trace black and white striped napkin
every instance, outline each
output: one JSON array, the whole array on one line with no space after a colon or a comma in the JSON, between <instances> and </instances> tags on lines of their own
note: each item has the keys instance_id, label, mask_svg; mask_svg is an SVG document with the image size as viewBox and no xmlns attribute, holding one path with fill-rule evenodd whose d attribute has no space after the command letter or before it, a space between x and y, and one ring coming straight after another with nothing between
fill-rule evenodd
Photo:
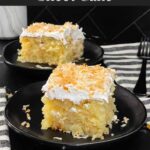
<instances>
[{"instance_id":1,"label":"black and white striped napkin","mask_svg":"<svg viewBox=\"0 0 150 150\"><path fill-rule=\"evenodd\" d=\"M112 68L116 69L117 73L117 80L116 78L117 83L126 88L132 91L133 89L134 88L139 76L142 63L142 60L137 57L137 54L139 43L133 43L131 44L124 44L112 45L102 46L104 50L104 63L111 68ZM144 104L147 110L147 121L150 121L150 98L146 97L139 97L139 98ZM147 75L146 79L147 85L147 94L150 94L150 61L148 61L147 66Z\"/></svg>"},{"instance_id":2,"label":"black and white striped napkin","mask_svg":"<svg viewBox=\"0 0 150 150\"><path fill-rule=\"evenodd\" d=\"M10 141L9 136L8 129L4 115L4 112L7 100L6 102L6 89L3 87L4 88L0 88L0 150L10 150Z\"/></svg>"}]
</instances>

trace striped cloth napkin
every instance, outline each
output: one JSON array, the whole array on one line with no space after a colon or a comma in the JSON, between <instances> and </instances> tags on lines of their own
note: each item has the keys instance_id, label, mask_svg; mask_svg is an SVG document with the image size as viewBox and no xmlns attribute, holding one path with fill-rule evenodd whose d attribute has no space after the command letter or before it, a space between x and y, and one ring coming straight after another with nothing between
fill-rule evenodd
<instances>
[{"instance_id":1,"label":"striped cloth napkin","mask_svg":"<svg viewBox=\"0 0 150 150\"><path fill-rule=\"evenodd\" d=\"M134 88L139 76L142 63L142 60L137 57L137 55L139 43L132 43L130 44L124 44L112 45L102 46L102 47L104 50L104 62L108 67L116 69L117 73L117 80L116 78L117 83L126 88L132 91L133 89ZM144 104L147 110L147 121L150 121L150 98L146 97L139 97L139 98ZM147 75L146 79L147 83L147 94L150 94L150 61L148 61L147 64Z\"/></svg>"},{"instance_id":2,"label":"striped cloth napkin","mask_svg":"<svg viewBox=\"0 0 150 150\"><path fill-rule=\"evenodd\" d=\"M3 86L3 88L0 88L0 150L10 150L10 141L8 133L8 129L4 115L4 113L6 102L6 90Z\"/></svg>"}]
</instances>

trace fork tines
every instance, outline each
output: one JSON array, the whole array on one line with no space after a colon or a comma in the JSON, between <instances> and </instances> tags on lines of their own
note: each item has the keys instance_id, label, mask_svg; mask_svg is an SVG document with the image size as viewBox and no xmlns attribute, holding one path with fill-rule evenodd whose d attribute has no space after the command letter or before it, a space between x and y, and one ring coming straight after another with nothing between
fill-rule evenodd
<instances>
[{"instance_id":1,"label":"fork tines","mask_svg":"<svg viewBox=\"0 0 150 150\"><path fill-rule=\"evenodd\" d=\"M145 37L142 38L138 49L138 54L137 55L141 58L146 59L150 59L150 38L145 36Z\"/></svg>"}]
</instances>

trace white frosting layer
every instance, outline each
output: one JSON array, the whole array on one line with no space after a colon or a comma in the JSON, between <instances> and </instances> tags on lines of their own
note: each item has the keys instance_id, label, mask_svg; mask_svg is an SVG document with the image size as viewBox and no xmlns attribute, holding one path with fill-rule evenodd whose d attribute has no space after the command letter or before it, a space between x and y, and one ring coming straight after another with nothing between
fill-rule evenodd
<instances>
[{"instance_id":1,"label":"white frosting layer","mask_svg":"<svg viewBox=\"0 0 150 150\"><path fill-rule=\"evenodd\" d=\"M49 98L50 99L58 99L63 101L63 100L67 99L77 104L79 104L81 101L86 100L91 100L104 101L108 102L109 100L109 96L113 94L112 92L111 94L111 86L109 86L113 83L109 83L113 81L111 78L110 82L105 85L105 89L106 89L105 93L100 93L99 91L95 91L93 92L92 90L92 95L90 91L84 90L82 90L76 89L73 85L69 84L65 86L69 89L67 90L66 90L62 87L55 87L49 90L48 91L48 87L46 83L42 88L42 91L45 92L45 96Z\"/></svg>"},{"instance_id":2,"label":"white frosting layer","mask_svg":"<svg viewBox=\"0 0 150 150\"><path fill-rule=\"evenodd\" d=\"M73 42L75 42L79 40L84 40L85 38L84 34L81 27L80 29L78 25L76 25L76 28L71 28L73 27L69 26L64 29L62 30L64 31L59 30L61 31L47 32L43 31L33 32L29 32L25 29L23 29L23 31L21 35L19 36L24 37L44 37L42 36L53 38L59 40L63 42L63 44L67 44L67 38L68 36L72 38Z\"/></svg>"}]
</instances>

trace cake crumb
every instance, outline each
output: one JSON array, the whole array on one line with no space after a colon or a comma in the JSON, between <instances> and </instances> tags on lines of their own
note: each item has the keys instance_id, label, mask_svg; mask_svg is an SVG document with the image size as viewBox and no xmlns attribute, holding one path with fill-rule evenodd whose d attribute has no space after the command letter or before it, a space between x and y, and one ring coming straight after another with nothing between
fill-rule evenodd
<instances>
[{"instance_id":1,"label":"cake crumb","mask_svg":"<svg viewBox=\"0 0 150 150\"><path fill-rule=\"evenodd\" d=\"M114 115L113 119L112 119L114 123L118 124L119 120L117 116L118 115Z\"/></svg>"},{"instance_id":2,"label":"cake crumb","mask_svg":"<svg viewBox=\"0 0 150 150\"><path fill-rule=\"evenodd\" d=\"M61 142L62 138L63 137L53 137L54 140L60 140Z\"/></svg>"},{"instance_id":3,"label":"cake crumb","mask_svg":"<svg viewBox=\"0 0 150 150\"><path fill-rule=\"evenodd\" d=\"M28 122L27 121L26 128L29 128L30 127L30 123Z\"/></svg>"},{"instance_id":4,"label":"cake crumb","mask_svg":"<svg viewBox=\"0 0 150 150\"><path fill-rule=\"evenodd\" d=\"M80 57L80 58L77 59L79 60L84 60L85 58L84 57Z\"/></svg>"},{"instance_id":5,"label":"cake crumb","mask_svg":"<svg viewBox=\"0 0 150 150\"><path fill-rule=\"evenodd\" d=\"M123 117L122 123L128 124L129 120L129 118L125 117Z\"/></svg>"},{"instance_id":6,"label":"cake crumb","mask_svg":"<svg viewBox=\"0 0 150 150\"><path fill-rule=\"evenodd\" d=\"M23 121L21 124L21 126L25 126L26 125L26 121Z\"/></svg>"},{"instance_id":7,"label":"cake crumb","mask_svg":"<svg viewBox=\"0 0 150 150\"><path fill-rule=\"evenodd\" d=\"M86 135L84 136L73 136L77 139L87 139L89 137Z\"/></svg>"},{"instance_id":8,"label":"cake crumb","mask_svg":"<svg viewBox=\"0 0 150 150\"><path fill-rule=\"evenodd\" d=\"M85 60L86 62L90 60L89 58L85 58Z\"/></svg>"},{"instance_id":9,"label":"cake crumb","mask_svg":"<svg viewBox=\"0 0 150 150\"><path fill-rule=\"evenodd\" d=\"M122 128L126 127L129 121L129 117L128 119L126 116L122 118L124 119L120 122L122 123L121 126Z\"/></svg>"},{"instance_id":10,"label":"cake crumb","mask_svg":"<svg viewBox=\"0 0 150 150\"><path fill-rule=\"evenodd\" d=\"M111 133L111 136L114 136L114 133Z\"/></svg>"},{"instance_id":11,"label":"cake crumb","mask_svg":"<svg viewBox=\"0 0 150 150\"><path fill-rule=\"evenodd\" d=\"M30 105L28 103L27 105L23 105L22 110L26 111L27 109Z\"/></svg>"},{"instance_id":12,"label":"cake crumb","mask_svg":"<svg viewBox=\"0 0 150 150\"><path fill-rule=\"evenodd\" d=\"M74 136L73 137L77 139L87 139L88 137L88 135L86 135L82 136L77 133L72 135Z\"/></svg>"},{"instance_id":13,"label":"cake crumb","mask_svg":"<svg viewBox=\"0 0 150 150\"><path fill-rule=\"evenodd\" d=\"M66 148L66 146L62 146L62 150L65 150Z\"/></svg>"},{"instance_id":14,"label":"cake crumb","mask_svg":"<svg viewBox=\"0 0 150 150\"><path fill-rule=\"evenodd\" d=\"M30 111L30 109L28 109L24 112L29 113Z\"/></svg>"},{"instance_id":15,"label":"cake crumb","mask_svg":"<svg viewBox=\"0 0 150 150\"><path fill-rule=\"evenodd\" d=\"M150 122L149 120L146 124L147 129L149 129L150 131Z\"/></svg>"},{"instance_id":16,"label":"cake crumb","mask_svg":"<svg viewBox=\"0 0 150 150\"><path fill-rule=\"evenodd\" d=\"M25 114L27 115L27 120L31 120L31 117L29 113Z\"/></svg>"},{"instance_id":17,"label":"cake crumb","mask_svg":"<svg viewBox=\"0 0 150 150\"><path fill-rule=\"evenodd\" d=\"M27 105L23 105L22 110L25 112L26 116L26 120L30 121L31 120L30 111L32 110L29 109L30 105L28 103ZM27 124L27 127L29 127L31 126Z\"/></svg>"},{"instance_id":18,"label":"cake crumb","mask_svg":"<svg viewBox=\"0 0 150 150\"><path fill-rule=\"evenodd\" d=\"M70 131L65 131L65 132L70 134L72 132Z\"/></svg>"},{"instance_id":19,"label":"cake crumb","mask_svg":"<svg viewBox=\"0 0 150 150\"><path fill-rule=\"evenodd\" d=\"M127 124L122 124L121 127L123 128L127 126Z\"/></svg>"},{"instance_id":20,"label":"cake crumb","mask_svg":"<svg viewBox=\"0 0 150 150\"><path fill-rule=\"evenodd\" d=\"M30 123L26 121L23 121L21 124L21 126L28 128L30 127Z\"/></svg>"},{"instance_id":21,"label":"cake crumb","mask_svg":"<svg viewBox=\"0 0 150 150\"><path fill-rule=\"evenodd\" d=\"M51 67L44 67L40 65L36 65L35 67L41 69L54 69Z\"/></svg>"},{"instance_id":22,"label":"cake crumb","mask_svg":"<svg viewBox=\"0 0 150 150\"><path fill-rule=\"evenodd\" d=\"M6 93L6 95L9 99L10 98L14 95L11 93Z\"/></svg>"}]
</instances>

